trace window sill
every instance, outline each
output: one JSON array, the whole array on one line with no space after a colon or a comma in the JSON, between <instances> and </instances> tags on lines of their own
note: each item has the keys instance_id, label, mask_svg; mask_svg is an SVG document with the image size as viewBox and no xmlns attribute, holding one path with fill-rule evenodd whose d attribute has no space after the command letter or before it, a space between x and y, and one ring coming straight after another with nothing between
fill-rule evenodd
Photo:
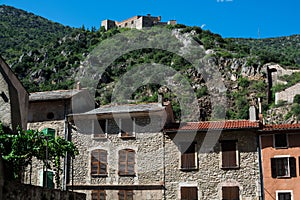
<instances>
[{"instance_id":1,"label":"window sill","mask_svg":"<svg viewBox=\"0 0 300 200\"><path fill-rule=\"evenodd\" d=\"M273 147L276 149L288 149L290 147L287 146L285 147Z\"/></svg>"},{"instance_id":2,"label":"window sill","mask_svg":"<svg viewBox=\"0 0 300 200\"><path fill-rule=\"evenodd\" d=\"M277 176L276 179L291 179L293 177L289 176Z\"/></svg>"},{"instance_id":3,"label":"window sill","mask_svg":"<svg viewBox=\"0 0 300 200\"><path fill-rule=\"evenodd\" d=\"M129 139L127 140L131 139L133 139L137 138L133 135L129 135L131 136L118 136L122 139L126 140Z\"/></svg>"},{"instance_id":4,"label":"window sill","mask_svg":"<svg viewBox=\"0 0 300 200\"><path fill-rule=\"evenodd\" d=\"M104 178L108 177L108 174L91 174L91 177L94 178Z\"/></svg>"},{"instance_id":5,"label":"window sill","mask_svg":"<svg viewBox=\"0 0 300 200\"><path fill-rule=\"evenodd\" d=\"M135 177L137 175L135 174L120 174L119 172L119 176L122 177Z\"/></svg>"},{"instance_id":6,"label":"window sill","mask_svg":"<svg viewBox=\"0 0 300 200\"><path fill-rule=\"evenodd\" d=\"M237 170L241 168L239 166L225 167L222 166L221 169L226 170Z\"/></svg>"},{"instance_id":7,"label":"window sill","mask_svg":"<svg viewBox=\"0 0 300 200\"><path fill-rule=\"evenodd\" d=\"M197 167L193 168L180 168L181 171L186 171L184 172L193 171L197 171L200 169Z\"/></svg>"}]
</instances>

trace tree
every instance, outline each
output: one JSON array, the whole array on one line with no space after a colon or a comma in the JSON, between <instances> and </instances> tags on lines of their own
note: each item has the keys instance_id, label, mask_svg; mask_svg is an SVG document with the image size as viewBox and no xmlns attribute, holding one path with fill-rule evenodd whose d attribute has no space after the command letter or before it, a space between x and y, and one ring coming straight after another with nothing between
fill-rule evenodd
<instances>
[{"instance_id":1,"label":"tree","mask_svg":"<svg viewBox=\"0 0 300 200\"><path fill-rule=\"evenodd\" d=\"M60 137L53 138L49 138L41 132L34 130L30 130L26 131L18 128L17 133L15 133L4 130L2 125L0 122L0 149L1 155L8 168L11 169L12 173L13 179L20 181L23 170L29 165L31 165L34 157L43 162L47 168L51 168L51 166L54 166L56 171L56 183L59 188L59 182L60 160L65 157L67 152L72 158L78 155L78 151L75 145L71 142L64 139ZM46 151L48 151L47 160L46 159Z\"/></svg>"}]
</instances>

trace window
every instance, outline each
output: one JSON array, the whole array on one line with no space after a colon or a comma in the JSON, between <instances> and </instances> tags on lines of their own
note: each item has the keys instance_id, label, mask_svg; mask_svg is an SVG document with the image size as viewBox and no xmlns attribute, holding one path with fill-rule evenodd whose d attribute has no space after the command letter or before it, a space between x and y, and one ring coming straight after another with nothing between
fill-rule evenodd
<instances>
[{"instance_id":1,"label":"window","mask_svg":"<svg viewBox=\"0 0 300 200\"><path fill-rule=\"evenodd\" d=\"M293 195L291 190L287 190L289 191L276 191L276 200L291 200L293 199Z\"/></svg>"},{"instance_id":2,"label":"window","mask_svg":"<svg viewBox=\"0 0 300 200\"><path fill-rule=\"evenodd\" d=\"M277 148L284 148L288 147L287 136L287 134L275 134L274 137L274 147Z\"/></svg>"},{"instance_id":3,"label":"window","mask_svg":"<svg viewBox=\"0 0 300 200\"><path fill-rule=\"evenodd\" d=\"M222 187L222 200L237 200L241 199L239 197L239 187L235 186L232 187L232 186L228 187Z\"/></svg>"},{"instance_id":4,"label":"window","mask_svg":"<svg viewBox=\"0 0 300 200\"><path fill-rule=\"evenodd\" d=\"M98 150L93 150L91 154L91 174L94 175L107 175L107 151L100 149L96 149Z\"/></svg>"},{"instance_id":5,"label":"window","mask_svg":"<svg viewBox=\"0 0 300 200\"><path fill-rule=\"evenodd\" d=\"M296 159L293 157L279 157L277 158L271 158L271 168L272 176L273 178L288 177L296 177Z\"/></svg>"},{"instance_id":6,"label":"window","mask_svg":"<svg viewBox=\"0 0 300 200\"><path fill-rule=\"evenodd\" d=\"M133 200L133 191L131 190L120 190L119 193L119 200Z\"/></svg>"},{"instance_id":7,"label":"window","mask_svg":"<svg viewBox=\"0 0 300 200\"><path fill-rule=\"evenodd\" d=\"M197 187L181 187L181 191L180 189L181 195L181 200L198 200L198 192Z\"/></svg>"},{"instance_id":8,"label":"window","mask_svg":"<svg viewBox=\"0 0 300 200\"><path fill-rule=\"evenodd\" d=\"M94 125L94 132L93 130L94 136L95 139L100 138L106 138L107 124L107 120L103 119L105 120L102 120L94 121L93 127ZM98 121L98 125L97 123Z\"/></svg>"},{"instance_id":9,"label":"window","mask_svg":"<svg viewBox=\"0 0 300 200\"><path fill-rule=\"evenodd\" d=\"M106 200L106 194L105 190L93 190L92 193L92 200Z\"/></svg>"},{"instance_id":10,"label":"window","mask_svg":"<svg viewBox=\"0 0 300 200\"><path fill-rule=\"evenodd\" d=\"M221 143L222 155L222 168L238 168L238 160L237 145L237 141L235 140L230 140L226 141L222 141Z\"/></svg>"},{"instance_id":11,"label":"window","mask_svg":"<svg viewBox=\"0 0 300 200\"><path fill-rule=\"evenodd\" d=\"M135 163L135 151L131 149L124 149L119 151L119 175L135 175L134 167Z\"/></svg>"},{"instance_id":12,"label":"window","mask_svg":"<svg viewBox=\"0 0 300 200\"><path fill-rule=\"evenodd\" d=\"M119 123L121 128L120 129L120 134L122 138L130 138L135 137L135 118L131 119L132 118L128 119L120 119L120 122Z\"/></svg>"},{"instance_id":13,"label":"window","mask_svg":"<svg viewBox=\"0 0 300 200\"><path fill-rule=\"evenodd\" d=\"M182 143L181 146L181 169L186 170L193 169L197 169L197 158L196 143L189 144L187 143Z\"/></svg>"}]
</instances>

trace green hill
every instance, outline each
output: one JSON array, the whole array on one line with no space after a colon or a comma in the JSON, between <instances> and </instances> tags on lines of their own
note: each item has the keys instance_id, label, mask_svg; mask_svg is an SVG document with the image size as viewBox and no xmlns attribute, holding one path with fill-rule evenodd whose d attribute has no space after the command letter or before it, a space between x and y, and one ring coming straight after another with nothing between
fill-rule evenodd
<instances>
[{"instance_id":1,"label":"green hill","mask_svg":"<svg viewBox=\"0 0 300 200\"><path fill-rule=\"evenodd\" d=\"M113 29L106 32L103 28L97 29L73 28L64 26L27 12L7 6L0 6L0 42L1 46L0 53L18 76L29 92L73 88L74 82L74 75L79 69L80 64L93 49L104 40L118 33L129 30L127 29ZM218 34L196 27L188 27L184 25L174 25L165 28L178 30L183 34L187 34L195 40L206 49L213 49L211 56L216 66L218 66L224 82L227 88L228 108L226 115L228 119L236 119L247 118L249 105L254 96L263 98L264 108L268 106L266 99L266 91L267 85L262 66L268 62L277 62L285 67L294 68L300 68L299 58L300 52L300 34L287 37L264 39L238 39L234 38L224 39ZM105 78L100 80L95 98L99 105L110 103L113 87L121 76L137 64L146 63L158 63L170 66L184 74L193 88L199 102L200 109L206 110L205 119L217 118L212 112L209 92L201 75L197 74L190 63L178 56L162 50L153 50L146 49L138 51L131 52L118 58L105 73ZM132 99L138 102L150 102L157 101L157 95L160 85L147 85L140 88L132 95ZM175 94L170 91L164 95L172 101L178 118L180 118L180 108ZM245 71L249 72L249 77L245 77L240 74Z\"/></svg>"}]
</instances>

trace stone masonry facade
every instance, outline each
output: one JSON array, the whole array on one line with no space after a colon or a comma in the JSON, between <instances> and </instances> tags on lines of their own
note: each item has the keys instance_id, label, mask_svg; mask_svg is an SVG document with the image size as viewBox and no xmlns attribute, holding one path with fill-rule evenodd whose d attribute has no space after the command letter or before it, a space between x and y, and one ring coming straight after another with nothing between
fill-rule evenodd
<instances>
[{"instance_id":1,"label":"stone masonry facade","mask_svg":"<svg viewBox=\"0 0 300 200\"><path fill-rule=\"evenodd\" d=\"M181 153L178 146L172 139L176 136L172 134L166 137L165 146L165 160L166 164L165 175L165 184L166 190L165 199L180 199L180 187L196 187L198 192L198 199L203 199L218 200L222 199L222 187L229 186L238 186L240 193L239 197L243 200L259 200L259 181L258 154L256 150L256 139L255 132L247 131L226 131L221 134L219 140L236 140L239 160L239 167L236 169L222 169L221 164L221 156L222 154L220 142L217 142L209 153L201 153L199 150L203 142L206 135L205 133L197 133L194 140L198 149L197 158L198 166L196 170L186 171L180 169L180 159ZM189 133L179 133L182 134L191 134Z\"/></svg>"},{"instance_id":2,"label":"stone masonry facade","mask_svg":"<svg viewBox=\"0 0 300 200\"><path fill-rule=\"evenodd\" d=\"M106 190L106 199L118 199L118 186L124 186L128 189L131 189L131 186L143 186L144 190L133 189L134 195L134 199L163 199L163 187L162 187L164 175L163 150L163 132L152 132L151 130L157 130L157 125L162 123L161 118L151 118L151 124L155 124L155 127L149 126L150 118L146 117L138 117L135 122L140 125L135 131L135 138L126 139L119 136L119 128L115 120L111 119L108 120L107 136L104 138L96 138L91 134L86 134L76 131L77 127L73 125L70 125L70 132L72 136L72 140L79 149L80 155L75 158L72 165L74 171L69 173L75 175L70 177L73 182L74 186L87 187L99 186L99 188L109 185L114 186L114 188ZM118 152L123 149L131 149L135 151L135 176L122 176L118 174ZM102 149L108 152L107 159L107 176L95 176L91 175L91 151L97 149ZM92 189L80 190L78 191L87 193L87 200L90 200ZM157 189L147 188L148 185L156 186Z\"/></svg>"}]
</instances>

